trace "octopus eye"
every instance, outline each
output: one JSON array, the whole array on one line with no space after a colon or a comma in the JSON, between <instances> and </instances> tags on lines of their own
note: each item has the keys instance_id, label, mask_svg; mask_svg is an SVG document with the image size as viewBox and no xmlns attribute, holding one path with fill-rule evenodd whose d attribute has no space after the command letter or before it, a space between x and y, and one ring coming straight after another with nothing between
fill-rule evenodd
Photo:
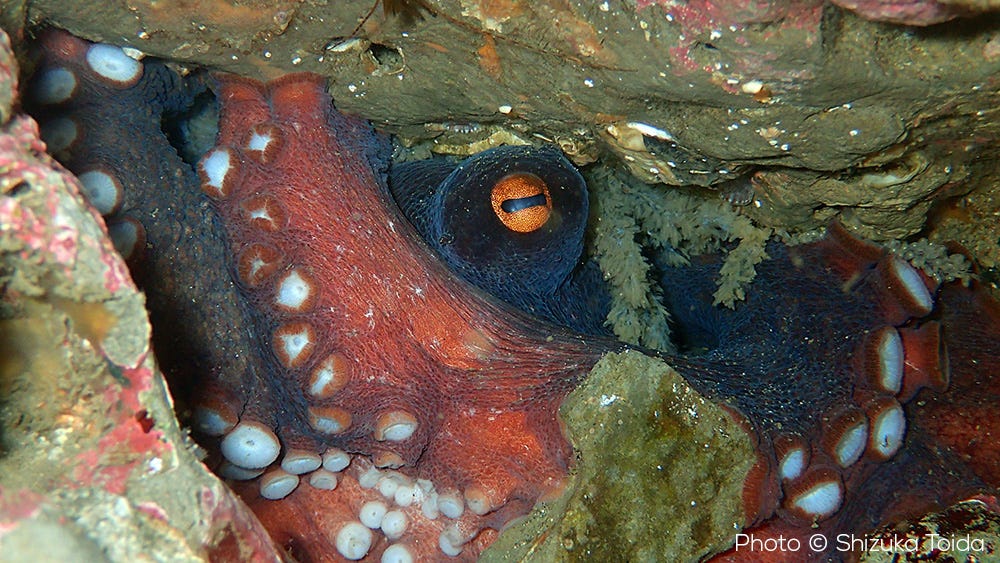
<instances>
[{"instance_id":1,"label":"octopus eye","mask_svg":"<svg viewBox=\"0 0 1000 563\"><path fill-rule=\"evenodd\" d=\"M547 222L552 212L552 200L547 186L541 178L529 173L513 173L502 178L492 187L491 202L494 212L504 226L514 232L527 233L539 229Z\"/></svg>"}]
</instances>

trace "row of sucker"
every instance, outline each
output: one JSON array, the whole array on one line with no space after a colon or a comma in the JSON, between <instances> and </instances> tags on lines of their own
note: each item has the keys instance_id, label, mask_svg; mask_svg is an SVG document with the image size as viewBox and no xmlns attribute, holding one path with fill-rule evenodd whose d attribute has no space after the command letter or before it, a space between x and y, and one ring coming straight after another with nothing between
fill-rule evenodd
<instances>
[{"instance_id":1,"label":"row of sucker","mask_svg":"<svg viewBox=\"0 0 1000 563\"><path fill-rule=\"evenodd\" d=\"M200 405L196 414L197 427L204 433L217 436L224 461L219 474L234 480L256 481L261 498L279 500L293 494L303 481L314 489L329 491L357 484L367 501L352 507L357 519L332 523L334 543L340 555L351 560L365 558L380 541L388 542L381 551L383 561L413 561L415 533L437 533L439 552L455 557L480 531L479 517L494 508L489 498L476 487L440 489L427 479L415 479L395 470L415 461L391 446L420 438L420 420L399 402L385 401L386 408L373 412L351 412L346 406L354 394L365 392L364 382L357 382L361 369L345 348L336 348L337 336L328 329L339 305L321 294L314 269L295 257L304 255L293 232L283 197L268 191L269 166L288 158L286 136L294 134L295 122L266 121L252 126L238 145L220 145L207 152L198 165L204 193L213 200L228 229L235 261L234 276L250 303L268 313L261 315L262 333L269 334L271 362L289 384L291 400L300 400L307 425L319 439L300 439L281 431L275 422L248 410L238 415L224 403L209 400ZM363 439L376 445L371 457L347 453L335 445L354 444ZM235 96L245 95L243 83L230 83ZM449 526L440 517L454 521Z\"/></svg>"},{"instance_id":2,"label":"row of sucker","mask_svg":"<svg viewBox=\"0 0 1000 563\"><path fill-rule=\"evenodd\" d=\"M845 254L877 260L873 267L856 272L845 266L846 284L864 291L877 292L880 317L893 324L874 329L863 336L850 359L855 381L852 400L822 417L821 438L810 443L801 434L779 433L772 439L778 474L783 490L782 514L793 520L814 522L826 519L837 513L845 499L845 476L859 461L882 462L892 458L904 443L907 421L902 405L911 400L922 387L944 390L948 383L947 361L938 323L934 321L918 322L933 310L936 284L906 262L871 245L854 240L834 226L828 237L843 247Z\"/></svg>"},{"instance_id":3,"label":"row of sucker","mask_svg":"<svg viewBox=\"0 0 1000 563\"><path fill-rule=\"evenodd\" d=\"M361 489L378 491L384 500L369 500L357 509L357 520L342 524L334 541L339 554L350 560L365 558L373 544L373 531L380 531L391 544L382 549L382 561L413 561L415 553L404 539L413 519L457 519L486 512L490 501L473 486L463 493L450 488L439 494L430 481L414 479L391 469L378 469L367 457L351 455L334 446L317 451L284 446L272 426L232 408L240 401L219 399L231 396L231 389L204 393L195 408L191 423L200 434L217 438L224 460L216 470L222 478L237 481L257 481L262 498L276 500L287 497L303 481L316 490L334 491L344 479L358 482ZM61 33L46 39L47 51L64 53L65 62L47 58L33 76L27 92L28 102L41 110L41 133L51 153L74 164L84 197L106 220L110 236L117 250L131 263L141 259L146 242L144 225L138 218L122 213L125 193L113 166L73 162L88 141L88 128L73 115L79 112L77 94L84 89L94 90L92 82L123 91L135 87L146 70L138 56L113 45L88 43ZM270 296L274 309L285 315L285 322L273 329L271 342L276 363L289 371L308 374L305 392L318 402L309 408L309 424L318 432L331 435L343 434L351 425L351 413L332 402L351 380L351 362L336 350L320 355L318 335L308 316L315 304L316 286L306 269L285 263L287 255L277 239L269 245L259 242L247 243L237 250L236 274L244 290ZM239 151L223 146L207 153L199 165L203 192L220 201L230 196L234 180L231 171L250 160L265 166L279 153L281 130L271 123L252 128ZM286 222L285 212L277 198L261 194L243 198L238 205L247 228L256 230L255 240L268 233L279 233ZM389 409L375 415L371 437L378 442L402 442L410 438L419 426L415 415L401 409ZM457 557L474 534L468 522L439 526L439 551ZM400 458L389 453L375 463L387 468L403 464Z\"/></svg>"},{"instance_id":4,"label":"row of sucker","mask_svg":"<svg viewBox=\"0 0 1000 563\"><path fill-rule=\"evenodd\" d=\"M45 142L49 152L62 162L72 161L74 156L89 142L86 126L73 116L80 92L96 82L105 88L123 91L135 86L144 75L144 64L117 46L97 43L91 44L66 35L50 33L41 38L40 46L48 52L64 53L62 58L46 57L32 77L26 93L26 101L36 115L40 115L40 136ZM122 184L113 170L101 163L83 163L72 167L79 181L82 193L93 208L105 218L109 235L117 251L130 262L139 256L145 244L145 230L139 219L121 212L124 198Z\"/></svg>"}]
</instances>

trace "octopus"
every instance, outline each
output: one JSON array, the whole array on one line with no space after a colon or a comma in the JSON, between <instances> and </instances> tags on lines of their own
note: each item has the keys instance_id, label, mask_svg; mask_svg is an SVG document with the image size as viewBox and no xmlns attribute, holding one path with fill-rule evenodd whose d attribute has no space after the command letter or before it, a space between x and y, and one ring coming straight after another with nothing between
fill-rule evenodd
<instances>
[{"instance_id":1,"label":"octopus","mask_svg":"<svg viewBox=\"0 0 1000 563\"><path fill-rule=\"evenodd\" d=\"M436 160L392 166L388 141L362 120L336 112L320 76L293 74L265 83L230 75L178 75L161 61L131 58L121 49L49 30L37 40L38 64L25 95L52 153L77 175L148 298L157 355L217 474L231 483L280 545L296 560L474 560L508 525L563 489L574 459L557 417L558 405L604 354L628 348L608 334L601 317L610 302L598 268L582 253L588 214L586 183L555 148L500 147L458 163ZM757 438L757 461L744 486L745 525L762 538L858 533L977 494L994 495L1000 483L1000 381L1000 306L979 288L939 284L896 256L834 224L819 242L794 247L773 242L744 303L732 310L711 306L719 257L694 257L687 267L658 264L668 306L673 312L679 352L658 354L705 396L723 405ZM185 161L171 143L190 132L162 129L203 100L209 90L221 106L217 139L195 162ZM762 554L734 548L719 560L762 561ZM818 561L848 557L830 547L808 555Z\"/></svg>"}]
</instances>

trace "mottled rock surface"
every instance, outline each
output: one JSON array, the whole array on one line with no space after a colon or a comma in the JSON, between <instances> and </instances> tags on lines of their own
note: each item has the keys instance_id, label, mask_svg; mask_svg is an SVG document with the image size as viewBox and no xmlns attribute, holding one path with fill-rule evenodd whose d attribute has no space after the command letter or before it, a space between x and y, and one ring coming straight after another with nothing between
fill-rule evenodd
<instances>
[{"instance_id":1,"label":"mottled rock surface","mask_svg":"<svg viewBox=\"0 0 1000 563\"><path fill-rule=\"evenodd\" d=\"M197 561L213 557L277 559L275 548L252 514L197 459L194 446L177 423L166 384L158 370L149 346L150 328L141 294L137 291L121 257L114 251L101 218L81 197L79 182L46 154L34 120L16 115L0 127L0 427L0 560ZM10 100L13 68L9 51L0 50L0 80L6 87L0 100ZM9 104L0 113L9 116Z\"/></svg>"},{"instance_id":2,"label":"mottled rock surface","mask_svg":"<svg viewBox=\"0 0 1000 563\"><path fill-rule=\"evenodd\" d=\"M820 1L714 2L604 2L429 0L419 19L385 15L367 0L343 2L305 1L208 2L201 5L44 0L27 5L12 1L3 12L9 26L24 31L26 24L52 24L90 39L128 45L152 55L262 78L305 69L329 76L333 95L342 111L361 114L413 143L429 142L432 149L460 151L462 146L549 139L559 144L581 164L611 153L643 180L671 185L709 186L752 175L756 189L746 213L765 226L798 231L820 228L835 216L869 239L888 240L921 232L929 218L954 207L967 214L936 225L935 237L955 238L994 265L998 257L989 235L974 225L996 209L998 110L997 78L1000 74L1000 18L991 2L839 2L850 10Z\"/></svg>"},{"instance_id":3,"label":"mottled rock surface","mask_svg":"<svg viewBox=\"0 0 1000 563\"><path fill-rule=\"evenodd\" d=\"M742 498L744 482L756 458L751 436L720 407L701 396L664 363L635 352L608 355L595 366L589 379L568 397L560 411L577 454L577 465L564 495L557 500L539 505L520 525L505 532L482 559L486 561L655 561L670 553L698 560L727 548L746 519Z\"/></svg>"}]
</instances>

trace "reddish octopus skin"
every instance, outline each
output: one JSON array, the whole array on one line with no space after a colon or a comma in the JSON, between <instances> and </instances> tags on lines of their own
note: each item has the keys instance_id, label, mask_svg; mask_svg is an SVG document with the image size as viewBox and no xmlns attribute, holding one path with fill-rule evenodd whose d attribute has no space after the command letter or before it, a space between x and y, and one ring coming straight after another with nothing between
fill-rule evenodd
<instances>
[{"instance_id":1,"label":"reddish octopus skin","mask_svg":"<svg viewBox=\"0 0 1000 563\"><path fill-rule=\"evenodd\" d=\"M807 525L778 517L771 518L744 533L762 542L771 540L787 547L797 541L800 549L751 550L734 548L713 558L712 563L783 563L857 560L861 553L837 548L839 537L865 539L874 529L944 509L956 502L982 494L995 495L1000 488L1000 384L1000 303L975 281L968 288L954 282L943 286L938 295L935 317L941 324L949 372L949 384L946 390L922 389L906 407L908 428L904 447L885 463L862 466L848 475L844 483L848 492L844 506L834 517L817 525ZM813 550L809 541L821 536L827 549Z\"/></svg>"},{"instance_id":2,"label":"reddish octopus skin","mask_svg":"<svg viewBox=\"0 0 1000 563\"><path fill-rule=\"evenodd\" d=\"M1000 487L1000 411L1000 304L975 282L969 288L954 284L944 287L941 298L941 321L945 328L943 334L948 348L952 379L947 392L938 394L926 393L920 396L921 401L913 409L913 415L918 417L922 426L935 443L959 456L983 481L994 487Z\"/></svg>"},{"instance_id":3,"label":"reddish octopus skin","mask_svg":"<svg viewBox=\"0 0 1000 563\"><path fill-rule=\"evenodd\" d=\"M416 560L439 558L438 539L445 527L462 549L461 558L473 558L492 539L494 530L530 509L540 497L557 492L567 472L570 451L555 419L559 403L604 352L619 345L581 337L501 309L452 275L427 249L393 207L382 175L368 155L376 141L366 123L335 113L320 77L298 73L264 85L231 76L220 77L217 92L222 108L218 145L201 160L203 182L225 224L234 256L256 251L276 262L269 276L259 280L237 273L238 280L257 314L257 327L262 336L309 327L311 342L301 352L267 355L272 368L251 397L234 397L222 418L258 422L276 430L283 447L321 453L330 446L370 456L376 465L430 481L439 493L454 491L480 503L449 524L444 517L423 521L411 510L411 528L402 540ZM275 536L293 546L308 546L309 558L319 560L338 551L320 544L348 522L356 521L363 490L344 495L301 486L283 502L258 501L250 491L244 496ZM325 397L308 394L310 371L333 354L341 364L345 381ZM276 307L278 287L293 271L310 285L300 307ZM415 422L412 434L401 440L379 439L380 419L389 412ZM212 188L211 158L224 154L230 159L220 189ZM339 491L350 490L366 459L358 456L341 479ZM304 519L317 527L315 533L303 533L302 519L288 519L289 513L307 513L322 505L322 517ZM265 131L271 140L263 151L249 150L249 131ZM249 219L249 212L265 200L270 220L262 228ZM311 421L315 415L335 417L344 428L329 432ZM377 559L385 545L381 539L368 554ZM275 350L283 344L274 336Z\"/></svg>"},{"instance_id":4,"label":"reddish octopus skin","mask_svg":"<svg viewBox=\"0 0 1000 563\"><path fill-rule=\"evenodd\" d=\"M196 413L217 412L224 425L255 417L277 427L284 446L323 452L330 443L358 455L331 492L303 484L281 502L260 497L260 480L233 483L275 537L300 561L339 560L335 532L345 519L356 520L363 502L387 499L373 489L358 487L358 479L375 461L386 466L404 462L399 471L383 473L394 478L404 474L433 480L441 493L470 491L474 499L496 501L496 508L480 516L467 508L461 518L419 521L420 508L408 512L412 519L405 541L416 560L440 558L439 535L446 526L460 542L472 538L457 559L474 559L508 520L527 511L541 495L558 493L569 462L569 447L555 418L559 402L605 351L621 347L617 342L581 338L504 309L452 276L429 252L395 210L384 185L383 143L364 122L337 115L318 77L301 75L269 87L237 79L222 84L235 106L225 114L220 142L240 145L254 118L241 110L268 111L265 92L287 95L276 108L297 122L301 136L288 136L282 154L270 164L289 173L290 182L311 182L309 189L326 189L325 197L287 203L293 210L312 210L300 224L297 213L290 224L319 225L325 241L307 248L292 244L282 249L291 257L304 258L346 246L355 260L336 263L348 271L312 270L314 279L348 284L315 300L314 307L328 307L310 320L321 319L333 301L355 306L356 331L341 321L317 326L318 335L346 338L342 354L360 348L353 365L361 368L342 394L372 407L357 410L350 431L331 437L313 431L291 407L297 399L273 357L269 311L256 311L233 283L231 255L193 172L177 155L160 130L162 103L188 94L157 61L143 60L138 80L120 84L97 75L85 60L92 44L53 29L40 35L38 73L65 68L75 76L75 86L58 102L33 98L45 85L31 80L27 102L42 124L72 118L79 136L58 155L78 175L98 165L120 184L119 201L109 213L108 222L133 221L145 231L145 239L128 248L133 275L147 292L158 356L183 407L193 403ZM380 406L391 406L423 417L411 445L375 440L372 435ZM216 441L209 437L210 464L225 473ZM388 542L380 536L365 560L377 560ZM372 305L377 331L370 330L366 304ZM364 369L369 370L376 383L366 387ZM202 434L206 429L196 414L193 425ZM378 385L379 378L399 386Z\"/></svg>"}]
</instances>

